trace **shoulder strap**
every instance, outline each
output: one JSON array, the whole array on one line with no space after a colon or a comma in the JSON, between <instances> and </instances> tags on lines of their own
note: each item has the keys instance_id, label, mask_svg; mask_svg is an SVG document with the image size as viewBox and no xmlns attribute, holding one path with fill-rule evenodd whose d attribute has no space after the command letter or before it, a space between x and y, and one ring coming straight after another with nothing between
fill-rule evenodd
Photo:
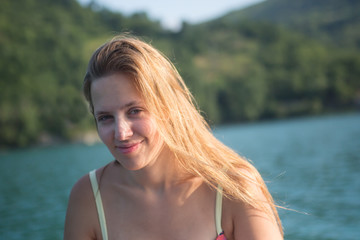
<instances>
[{"instance_id":1,"label":"shoulder strap","mask_svg":"<svg viewBox=\"0 0 360 240\"><path fill-rule=\"evenodd\" d=\"M215 216L216 230L218 235L222 233L221 221L222 215L222 187L219 186L216 195L216 199L215 212Z\"/></svg>"},{"instance_id":2,"label":"shoulder strap","mask_svg":"<svg viewBox=\"0 0 360 240\"><path fill-rule=\"evenodd\" d=\"M90 179L94 195L97 208L98 215L101 229L102 235L103 240L108 240L106 224L106 221L103 206L99 188L96 176L96 170L94 170L89 173L89 175Z\"/></svg>"}]
</instances>

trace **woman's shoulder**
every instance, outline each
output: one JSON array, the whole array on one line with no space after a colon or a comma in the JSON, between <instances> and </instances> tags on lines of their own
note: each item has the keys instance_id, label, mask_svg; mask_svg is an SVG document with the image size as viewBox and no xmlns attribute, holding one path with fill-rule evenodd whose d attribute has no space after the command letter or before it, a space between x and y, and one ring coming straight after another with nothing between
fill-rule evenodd
<instances>
[{"instance_id":1,"label":"woman's shoulder","mask_svg":"<svg viewBox=\"0 0 360 240\"><path fill-rule=\"evenodd\" d=\"M224 200L223 207L223 216L222 223L223 229L226 235L230 239L240 239L273 240L271 239L278 240L283 239L278 226L274 217L268 215L265 211L254 208L246 204L239 202L232 201L227 199L228 200Z\"/></svg>"},{"instance_id":2,"label":"woman's shoulder","mask_svg":"<svg viewBox=\"0 0 360 240\"><path fill-rule=\"evenodd\" d=\"M70 197L70 201L71 199L71 197L82 198L86 198L84 197L92 193L91 183L90 180L89 173L86 174L76 181L71 190Z\"/></svg>"},{"instance_id":3,"label":"woman's shoulder","mask_svg":"<svg viewBox=\"0 0 360 240\"><path fill-rule=\"evenodd\" d=\"M98 231L98 224L96 206L90 179L89 174L86 174L79 179L74 185L71 190L68 205L66 216L65 227L64 235L65 239L95 239ZM101 169L96 170L97 176Z\"/></svg>"},{"instance_id":4,"label":"woman's shoulder","mask_svg":"<svg viewBox=\"0 0 360 240\"><path fill-rule=\"evenodd\" d=\"M251 204L241 200L225 198L223 200L223 212L222 223L224 232L227 233L229 239L272 239L276 240L283 239L279 229L275 215L273 213L269 200L262 191L257 174L243 169L238 171L248 180L247 191L251 194L253 198L261 207L253 207L258 204Z\"/></svg>"},{"instance_id":5,"label":"woman's shoulder","mask_svg":"<svg viewBox=\"0 0 360 240\"><path fill-rule=\"evenodd\" d=\"M71 194L75 194L79 193L84 194L93 194L92 186L91 181L91 174L89 173L93 172L95 174L97 182L98 183L105 169L106 168L107 168L109 164L108 165L101 167L97 169L94 169L90 171L77 180L73 186L71 192Z\"/></svg>"}]
</instances>

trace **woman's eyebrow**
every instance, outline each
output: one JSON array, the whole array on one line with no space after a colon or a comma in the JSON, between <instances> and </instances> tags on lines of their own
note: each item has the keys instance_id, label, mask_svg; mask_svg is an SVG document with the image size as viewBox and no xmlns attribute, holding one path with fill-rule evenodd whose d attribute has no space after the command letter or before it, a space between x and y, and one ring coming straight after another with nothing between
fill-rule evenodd
<instances>
[{"instance_id":1,"label":"woman's eyebrow","mask_svg":"<svg viewBox=\"0 0 360 240\"><path fill-rule=\"evenodd\" d=\"M131 107L136 105L140 105L143 103L139 101L134 100L136 101L132 101L128 103L127 103L120 107L120 110L124 110L123 109ZM94 115L96 116L106 114L107 114L111 111L98 110L100 111L95 111Z\"/></svg>"},{"instance_id":2,"label":"woman's eyebrow","mask_svg":"<svg viewBox=\"0 0 360 240\"><path fill-rule=\"evenodd\" d=\"M132 101L124 105L119 109L122 109L126 108L136 105L138 105L142 102L136 101Z\"/></svg>"}]
</instances>

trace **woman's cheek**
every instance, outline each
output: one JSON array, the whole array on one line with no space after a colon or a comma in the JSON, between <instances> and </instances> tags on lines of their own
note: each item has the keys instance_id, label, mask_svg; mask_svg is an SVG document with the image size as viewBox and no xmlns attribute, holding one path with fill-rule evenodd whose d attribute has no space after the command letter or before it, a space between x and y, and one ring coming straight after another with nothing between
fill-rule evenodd
<instances>
[{"instance_id":1,"label":"woman's cheek","mask_svg":"<svg viewBox=\"0 0 360 240\"><path fill-rule=\"evenodd\" d=\"M156 125L153 121L148 121L144 124L142 124L141 128L142 128L141 130L143 134L144 135L148 137L154 138L157 134L158 133L158 129Z\"/></svg>"},{"instance_id":2,"label":"woman's cheek","mask_svg":"<svg viewBox=\"0 0 360 240\"><path fill-rule=\"evenodd\" d=\"M101 140L105 143L109 141L110 139L111 141L111 129L107 128L109 127L100 126L102 125L98 126L98 134Z\"/></svg>"}]
</instances>

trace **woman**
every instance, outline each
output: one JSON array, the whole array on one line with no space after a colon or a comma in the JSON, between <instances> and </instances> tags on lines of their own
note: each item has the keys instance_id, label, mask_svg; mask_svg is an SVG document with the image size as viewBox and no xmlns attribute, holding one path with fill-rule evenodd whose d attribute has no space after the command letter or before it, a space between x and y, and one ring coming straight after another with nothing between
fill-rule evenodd
<instances>
[{"instance_id":1,"label":"woman","mask_svg":"<svg viewBox=\"0 0 360 240\"><path fill-rule=\"evenodd\" d=\"M78 239L197 239L211 240L218 239L282 239L282 227L273 200L257 170L248 162L216 139L194 105L192 96L175 68L166 58L150 45L132 37L117 37L99 48L91 57L84 81L84 93L96 122L99 135L114 157L114 161L82 178L76 183L71 192L66 219L64 236L66 240Z\"/></svg>"}]
</instances>

